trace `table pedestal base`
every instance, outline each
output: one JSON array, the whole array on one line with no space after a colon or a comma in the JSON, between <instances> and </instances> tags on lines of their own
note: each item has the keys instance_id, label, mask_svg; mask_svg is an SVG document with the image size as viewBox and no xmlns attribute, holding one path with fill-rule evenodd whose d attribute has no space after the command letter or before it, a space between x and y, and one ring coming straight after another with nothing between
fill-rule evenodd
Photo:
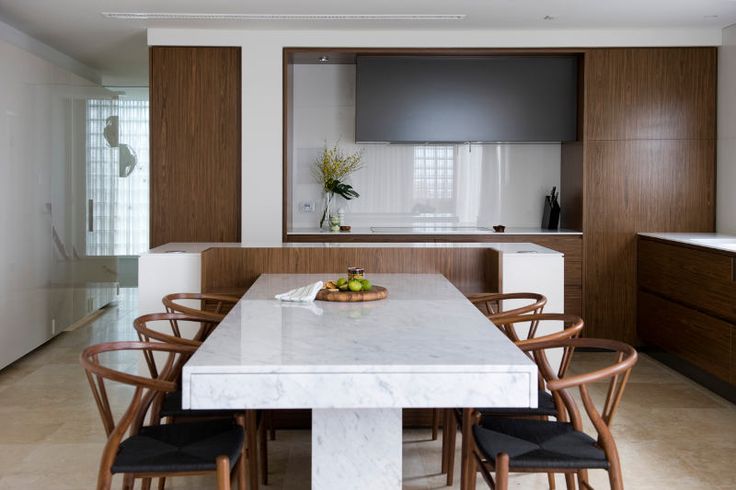
<instances>
[{"instance_id":1,"label":"table pedestal base","mask_svg":"<svg viewBox=\"0 0 736 490\"><path fill-rule=\"evenodd\" d=\"M318 490L400 490L402 486L402 411L399 407L390 409L312 409L312 490Z\"/></svg>"}]
</instances>

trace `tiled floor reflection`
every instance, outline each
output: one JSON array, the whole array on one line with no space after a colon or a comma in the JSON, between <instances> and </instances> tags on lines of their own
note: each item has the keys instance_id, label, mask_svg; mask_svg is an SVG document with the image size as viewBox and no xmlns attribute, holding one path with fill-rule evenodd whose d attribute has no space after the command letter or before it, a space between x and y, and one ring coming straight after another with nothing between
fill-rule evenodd
<instances>
[{"instance_id":1,"label":"tiled floor reflection","mask_svg":"<svg viewBox=\"0 0 736 490\"><path fill-rule=\"evenodd\" d=\"M136 339L132 324L136 309L135 290L123 290L120 301L89 325L60 336L0 373L0 489L43 489L78 490L94 488L98 461L104 438L101 423L77 357L84 346L103 341ZM646 356L642 357L633 375L614 426L622 460L626 487L634 490L736 489L736 465L732 462L736 449L736 407ZM293 490L309 488L310 460L310 434L305 431L280 431L269 447L271 489ZM404 489L427 489L444 488L444 475L439 475L441 442L429 440L429 431L406 431L404 438ZM169 480L168 489L214 489L214 478L180 478ZM547 489L546 476L513 475L511 488ZM582 371L606 364L601 354L581 353L572 369ZM608 488L606 473L593 471L590 478L596 488ZM117 366L124 369L134 369L135 359L119 358ZM122 406L128 393L122 390L115 393L115 400ZM592 391L602 397L604 388L600 386ZM564 481L558 476L557 487L564 488ZM114 487L119 488L120 480L116 479ZM486 488L480 480L477 488Z\"/></svg>"}]
</instances>

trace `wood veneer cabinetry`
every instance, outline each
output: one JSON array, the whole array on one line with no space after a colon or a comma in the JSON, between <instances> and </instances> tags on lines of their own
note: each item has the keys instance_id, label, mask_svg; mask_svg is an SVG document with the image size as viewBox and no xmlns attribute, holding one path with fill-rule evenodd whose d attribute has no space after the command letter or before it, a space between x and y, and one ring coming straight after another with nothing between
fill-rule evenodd
<instances>
[{"instance_id":1,"label":"wood veneer cabinetry","mask_svg":"<svg viewBox=\"0 0 736 490\"><path fill-rule=\"evenodd\" d=\"M150 247L172 242L232 242L241 240L241 157L241 48L221 47L167 47L158 46L150 48L150 177Z\"/></svg>"},{"instance_id":2,"label":"wood veneer cabinetry","mask_svg":"<svg viewBox=\"0 0 736 490\"><path fill-rule=\"evenodd\" d=\"M583 156L584 304L586 335L636 342L636 233L643 231L710 231L714 230L715 154L716 48L617 48L587 50L585 57Z\"/></svg>"},{"instance_id":3,"label":"wood veneer cabinetry","mask_svg":"<svg viewBox=\"0 0 736 490\"><path fill-rule=\"evenodd\" d=\"M522 239L566 252L566 311L585 315L586 335L636 342L636 233L643 231L713 231L715 223L714 196L715 188L716 84L716 47L679 47L675 48L586 48L559 50L475 50L475 55L562 52L579 54L581 71L578 141L562 143L562 172L563 226L584 231L582 262L555 243L550 245L528 237ZM289 48L284 51L285 81L290 81L287 68L292 62L303 62L329 50L313 48ZM356 54L368 51L346 48L332 51L345 63L351 63ZM410 54L468 55L467 51L410 50ZM402 241L402 237L362 236L339 240ZM324 235L307 238L287 235L284 214L284 241L308 240L325 241ZM288 136L290 106L286 89L284 109L284 129ZM400 49L384 48L371 54L408 54ZM286 176L289 141L285 136L284 169ZM483 240L469 236L468 240Z\"/></svg>"},{"instance_id":4,"label":"wood veneer cabinetry","mask_svg":"<svg viewBox=\"0 0 736 490\"><path fill-rule=\"evenodd\" d=\"M727 383L736 383L734 359L734 336L736 332L736 281L734 275L736 264L736 253L720 252L698 247L692 247L641 236L638 242L638 332L641 339L648 344L661 348Z\"/></svg>"}]
</instances>

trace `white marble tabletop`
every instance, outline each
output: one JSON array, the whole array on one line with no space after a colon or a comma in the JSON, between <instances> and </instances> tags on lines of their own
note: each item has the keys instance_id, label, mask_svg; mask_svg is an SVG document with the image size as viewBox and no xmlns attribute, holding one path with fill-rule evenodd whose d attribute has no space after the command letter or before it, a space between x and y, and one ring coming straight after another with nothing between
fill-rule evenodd
<instances>
[{"instance_id":1,"label":"white marble tabletop","mask_svg":"<svg viewBox=\"0 0 736 490\"><path fill-rule=\"evenodd\" d=\"M383 274L367 275L374 283L389 288L387 300L361 303L334 303L318 301L305 305L282 303L272 298L276 294L313 281L339 277L336 273L319 275L263 274L185 366L183 375L184 406L195 408L288 408L494 406L527 406L536 399L536 366L503 335L443 276L436 274Z\"/></svg>"},{"instance_id":2,"label":"white marble tabletop","mask_svg":"<svg viewBox=\"0 0 736 490\"><path fill-rule=\"evenodd\" d=\"M388 299L363 303L341 303L317 302L301 305L277 302L274 295L312 282L339 277L336 272L317 275L263 274L186 364L183 371L183 407L198 409L271 409L312 408L312 442L311 487L316 490L399 490L402 486L402 409L409 407L432 408L485 406L532 407L537 403L537 367L497 329L443 276L435 274L376 274L367 276L376 284L389 288Z\"/></svg>"}]
</instances>

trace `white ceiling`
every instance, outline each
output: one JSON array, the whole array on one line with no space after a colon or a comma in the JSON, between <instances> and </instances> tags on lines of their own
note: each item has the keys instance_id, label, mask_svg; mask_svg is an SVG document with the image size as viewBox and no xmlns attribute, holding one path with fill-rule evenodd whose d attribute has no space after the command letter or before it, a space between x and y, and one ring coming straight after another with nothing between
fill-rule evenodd
<instances>
[{"instance_id":1,"label":"white ceiling","mask_svg":"<svg viewBox=\"0 0 736 490\"><path fill-rule=\"evenodd\" d=\"M0 18L37 39L97 70L107 79L145 80L147 68L146 27L179 27L264 29L391 29L534 29L691 28L720 29L736 22L736 0L411 0L364 0L360 1L334 0L179 0L175 2L170 0L0 0ZM101 17L100 12L142 12L276 14L465 14L467 18L457 21L267 21L118 20Z\"/></svg>"}]
</instances>

